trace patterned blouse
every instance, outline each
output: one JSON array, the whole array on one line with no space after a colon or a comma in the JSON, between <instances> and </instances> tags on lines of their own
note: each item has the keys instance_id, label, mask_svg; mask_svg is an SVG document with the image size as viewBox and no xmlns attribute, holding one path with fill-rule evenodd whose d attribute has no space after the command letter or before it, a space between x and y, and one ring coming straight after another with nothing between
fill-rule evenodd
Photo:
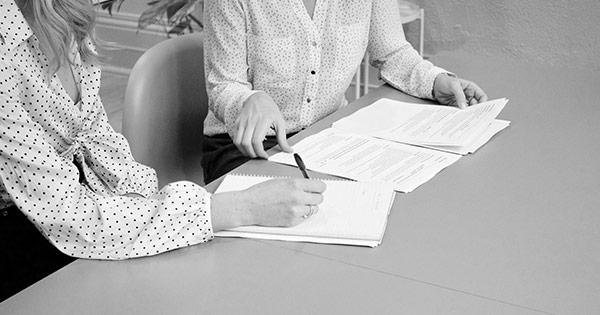
<instances>
[{"instance_id":1,"label":"patterned blouse","mask_svg":"<svg viewBox=\"0 0 600 315\"><path fill-rule=\"evenodd\" d=\"M270 95L278 105L287 124L287 132L295 132L310 125L347 104L344 95L366 51L370 52L370 63L379 69L381 78L392 86L409 94L423 98L431 98L434 78L445 71L422 59L404 37L397 0L329 0L317 1L312 19L301 0L206 0L205 5L205 48L207 87L210 100L210 110L205 123L205 134L213 135L232 131L244 101L256 91L263 91Z\"/></svg>"},{"instance_id":2,"label":"patterned blouse","mask_svg":"<svg viewBox=\"0 0 600 315\"><path fill-rule=\"evenodd\" d=\"M96 64L82 60L75 46L72 53L76 56L72 68L81 96L79 103L73 102L56 75L49 76L49 61L39 48L39 43L13 0L0 0L0 73L0 208L16 205L50 242L65 254L76 257L99 259L122 259L156 254L177 248L207 241L213 238L210 211L210 195L202 187L190 182L171 183L158 192L156 175L153 169L137 163L133 159L126 139L111 128L99 97L100 69ZM124 196L132 193L141 196L137 197Z\"/></svg>"}]
</instances>

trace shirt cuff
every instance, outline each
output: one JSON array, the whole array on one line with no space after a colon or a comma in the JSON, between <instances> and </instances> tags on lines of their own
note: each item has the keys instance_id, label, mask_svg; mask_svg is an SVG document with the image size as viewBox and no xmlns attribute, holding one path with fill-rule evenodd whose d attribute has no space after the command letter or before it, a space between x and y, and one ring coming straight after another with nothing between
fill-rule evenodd
<instances>
[{"instance_id":1,"label":"shirt cuff","mask_svg":"<svg viewBox=\"0 0 600 315\"><path fill-rule=\"evenodd\" d=\"M214 232L212 221L212 198L213 194L208 192L206 192L203 196L202 204L204 204L206 208L205 215L205 219L207 223L208 231L209 232L204 234L206 235L208 240L212 240L214 237Z\"/></svg>"}]
</instances>

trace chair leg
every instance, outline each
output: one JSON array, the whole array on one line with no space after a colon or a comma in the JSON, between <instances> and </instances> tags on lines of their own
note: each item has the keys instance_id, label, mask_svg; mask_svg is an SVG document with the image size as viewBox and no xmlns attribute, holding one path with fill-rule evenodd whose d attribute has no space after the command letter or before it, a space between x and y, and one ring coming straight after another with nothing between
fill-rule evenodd
<instances>
[{"instance_id":1,"label":"chair leg","mask_svg":"<svg viewBox=\"0 0 600 315\"><path fill-rule=\"evenodd\" d=\"M361 73L361 65L359 65L355 75L355 99L356 99L360 98L361 94L360 95Z\"/></svg>"},{"instance_id":2,"label":"chair leg","mask_svg":"<svg viewBox=\"0 0 600 315\"><path fill-rule=\"evenodd\" d=\"M367 52L363 60L364 64L363 84L363 95L365 95L368 93L369 89L369 70L370 72L369 65L369 53Z\"/></svg>"},{"instance_id":3,"label":"chair leg","mask_svg":"<svg viewBox=\"0 0 600 315\"><path fill-rule=\"evenodd\" d=\"M425 19L424 13L424 9L420 9L420 32L419 49L419 53L422 57L423 56L424 44L424 17Z\"/></svg>"}]
</instances>

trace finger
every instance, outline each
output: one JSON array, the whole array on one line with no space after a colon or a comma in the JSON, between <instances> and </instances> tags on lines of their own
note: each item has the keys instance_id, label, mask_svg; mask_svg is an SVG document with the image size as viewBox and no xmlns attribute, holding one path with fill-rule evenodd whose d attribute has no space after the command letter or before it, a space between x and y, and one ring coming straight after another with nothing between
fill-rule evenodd
<instances>
[{"instance_id":1,"label":"finger","mask_svg":"<svg viewBox=\"0 0 600 315\"><path fill-rule=\"evenodd\" d=\"M252 139L255 131L256 125L257 124L256 120L251 120L248 124L244 132L244 134L242 138L241 145L247 153L247 156L254 158L256 157L256 154L253 148L252 143Z\"/></svg>"},{"instance_id":2,"label":"finger","mask_svg":"<svg viewBox=\"0 0 600 315\"><path fill-rule=\"evenodd\" d=\"M470 82L466 82L466 84L463 84L463 89L468 105L473 105L477 104L477 100L474 95L475 91Z\"/></svg>"},{"instance_id":3,"label":"finger","mask_svg":"<svg viewBox=\"0 0 600 315\"><path fill-rule=\"evenodd\" d=\"M318 205L314 205L312 206L313 214L313 215L317 214L320 210L320 207Z\"/></svg>"},{"instance_id":4,"label":"finger","mask_svg":"<svg viewBox=\"0 0 600 315\"><path fill-rule=\"evenodd\" d=\"M243 155L248 156L248 154L245 149L242 145L242 142L245 131L247 125L247 121L245 119L241 121L239 117L236 123L237 125L237 130L234 136L233 141L235 145L238 149Z\"/></svg>"},{"instance_id":5,"label":"finger","mask_svg":"<svg viewBox=\"0 0 600 315\"><path fill-rule=\"evenodd\" d=\"M474 96L477 100L480 103L485 102L488 100L488 96L486 94L477 84L473 83L474 91Z\"/></svg>"},{"instance_id":6,"label":"finger","mask_svg":"<svg viewBox=\"0 0 600 315\"><path fill-rule=\"evenodd\" d=\"M457 104L459 108L463 109L467 107L467 103L466 98L459 80L454 80L451 84L451 89Z\"/></svg>"},{"instance_id":7,"label":"finger","mask_svg":"<svg viewBox=\"0 0 600 315\"><path fill-rule=\"evenodd\" d=\"M297 187L305 192L311 193L315 193L319 194L324 192L326 189L326 185L323 181L314 179L309 179L297 178L296 180L295 178L295 183L296 187Z\"/></svg>"},{"instance_id":8,"label":"finger","mask_svg":"<svg viewBox=\"0 0 600 315\"><path fill-rule=\"evenodd\" d=\"M468 81L465 80L466 84L465 88L465 93L469 95L479 103L484 102L488 100L488 98L486 94L476 83Z\"/></svg>"},{"instance_id":9,"label":"finger","mask_svg":"<svg viewBox=\"0 0 600 315\"><path fill-rule=\"evenodd\" d=\"M268 160L268 154L265 152L263 142L264 142L267 130L270 123L268 120L261 120L256 126L254 133L252 137L252 146L257 156Z\"/></svg>"},{"instance_id":10,"label":"finger","mask_svg":"<svg viewBox=\"0 0 600 315\"><path fill-rule=\"evenodd\" d=\"M320 210L318 206L314 205L307 205L306 208L307 208L306 212L303 216L302 215L303 219L307 219L312 216L317 214L319 211Z\"/></svg>"},{"instance_id":11,"label":"finger","mask_svg":"<svg viewBox=\"0 0 600 315\"><path fill-rule=\"evenodd\" d=\"M324 199L323 194L319 193L305 192L302 195L302 201L303 199L305 205L308 205L315 206L322 203Z\"/></svg>"},{"instance_id":12,"label":"finger","mask_svg":"<svg viewBox=\"0 0 600 315\"><path fill-rule=\"evenodd\" d=\"M278 143L280 147L284 152L291 153L293 152L293 150L287 141L287 138L285 122L282 120L277 120L275 123L275 129L277 140Z\"/></svg>"},{"instance_id":13,"label":"finger","mask_svg":"<svg viewBox=\"0 0 600 315\"><path fill-rule=\"evenodd\" d=\"M311 217L319 212L319 207L317 206L307 205L302 207L301 207L299 211L297 213L300 217L301 219L305 220Z\"/></svg>"}]
</instances>

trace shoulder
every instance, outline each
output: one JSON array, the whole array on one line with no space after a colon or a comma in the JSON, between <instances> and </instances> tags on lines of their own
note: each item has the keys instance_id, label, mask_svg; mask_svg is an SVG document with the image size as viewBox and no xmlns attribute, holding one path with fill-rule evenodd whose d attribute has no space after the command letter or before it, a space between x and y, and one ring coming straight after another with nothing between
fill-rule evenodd
<instances>
[{"instance_id":1,"label":"shoulder","mask_svg":"<svg viewBox=\"0 0 600 315\"><path fill-rule=\"evenodd\" d=\"M0 20L0 55L5 55L10 53L13 49L21 44L33 35L33 34L23 15L16 4L14 0L0 0Z\"/></svg>"}]
</instances>

